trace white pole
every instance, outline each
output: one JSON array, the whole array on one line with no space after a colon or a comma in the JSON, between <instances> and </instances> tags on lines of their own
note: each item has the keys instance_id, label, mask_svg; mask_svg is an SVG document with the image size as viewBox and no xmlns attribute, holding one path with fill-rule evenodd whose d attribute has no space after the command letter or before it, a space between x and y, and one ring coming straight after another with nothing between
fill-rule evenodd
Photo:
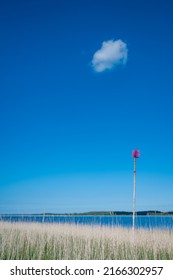
<instances>
[{"instance_id":1,"label":"white pole","mask_svg":"<svg viewBox=\"0 0 173 280\"><path fill-rule=\"evenodd\" d=\"M133 198L133 219L132 228L134 232L135 226L135 216L136 202L136 157L134 157L134 183Z\"/></svg>"},{"instance_id":2,"label":"white pole","mask_svg":"<svg viewBox=\"0 0 173 280\"><path fill-rule=\"evenodd\" d=\"M42 219L42 223L44 223L45 219L45 211L44 209Z\"/></svg>"}]
</instances>

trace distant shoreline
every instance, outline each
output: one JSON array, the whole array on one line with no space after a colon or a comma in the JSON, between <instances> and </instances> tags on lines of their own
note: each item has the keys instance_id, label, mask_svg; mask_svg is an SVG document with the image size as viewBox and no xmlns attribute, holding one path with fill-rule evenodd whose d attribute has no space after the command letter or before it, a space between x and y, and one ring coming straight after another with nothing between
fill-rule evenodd
<instances>
[{"instance_id":1,"label":"distant shoreline","mask_svg":"<svg viewBox=\"0 0 173 280\"><path fill-rule=\"evenodd\" d=\"M18 213L12 214L0 214L0 216L39 216L45 215L46 216L118 216L122 215L126 216L130 216L134 213L126 211L91 211L89 212L71 213L47 213L21 214L16 214ZM146 211L137 211L136 214L138 216L162 216L173 215L173 211L164 212L155 210L148 210Z\"/></svg>"}]
</instances>

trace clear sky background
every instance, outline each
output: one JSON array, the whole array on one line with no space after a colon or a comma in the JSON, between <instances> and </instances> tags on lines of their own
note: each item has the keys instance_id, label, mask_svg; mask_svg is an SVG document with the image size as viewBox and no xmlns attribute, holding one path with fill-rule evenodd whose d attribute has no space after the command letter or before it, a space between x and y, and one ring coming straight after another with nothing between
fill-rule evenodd
<instances>
[{"instance_id":1,"label":"clear sky background","mask_svg":"<svg viewBox=\"0 0 173 280\"><path fill-rule=\"evenodd\" d=\"M173 38L173 2L168 0L82 0L39 0L17 1L1 0L0 5L0 213L33 213L50 212L63 213L98 210L132 210L133 176L133 165L132 150L136 148L140 150L141 156L137 161L137 210L156 209L164 211L173 210Z\"/></svg>"}]
</instances>

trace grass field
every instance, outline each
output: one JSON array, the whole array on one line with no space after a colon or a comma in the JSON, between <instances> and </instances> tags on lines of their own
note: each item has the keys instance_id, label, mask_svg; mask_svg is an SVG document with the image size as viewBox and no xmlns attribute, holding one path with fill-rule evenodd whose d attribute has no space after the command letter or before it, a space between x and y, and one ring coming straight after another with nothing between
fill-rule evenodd
<instances>
[{"instance_id":1,"label":"grass field","mask_svg":"<svg viewBox=\"0 0 173 280\"><path fill-rule=\"evenodd\" d=\"M142 229L136 230L134 237L131 229L116 227L76 225L72 224L55 224L23 223L18 223L0 222L0 260L27 260L43 259L75 260L116 260L120 259L124 260L133 259L154 259L161 260L159 259L173 260L173 231L165 230L146 230Z\"/></svg>"}]
</instances>

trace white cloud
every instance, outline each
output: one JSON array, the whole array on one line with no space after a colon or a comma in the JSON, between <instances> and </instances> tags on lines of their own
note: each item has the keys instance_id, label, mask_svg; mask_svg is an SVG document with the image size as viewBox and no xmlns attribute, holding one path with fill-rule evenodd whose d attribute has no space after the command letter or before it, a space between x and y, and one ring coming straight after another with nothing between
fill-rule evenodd
<instances>
[{"instance_id":1,"label":"white cloud","mask_svg":"<svg viewBox=\"0 0 173 280\"><path fill-rule=\"evenodd\" d=\"M126 64L127 61L128 51L126 43L119 39L120 40L112 40L104 41L101 48L95 52L94 56L93 54L92 65L93 67L96 72L102 72L108 69L111 69L117 65L123 64L122 65Z\"/></svg>"}]
</instances>

